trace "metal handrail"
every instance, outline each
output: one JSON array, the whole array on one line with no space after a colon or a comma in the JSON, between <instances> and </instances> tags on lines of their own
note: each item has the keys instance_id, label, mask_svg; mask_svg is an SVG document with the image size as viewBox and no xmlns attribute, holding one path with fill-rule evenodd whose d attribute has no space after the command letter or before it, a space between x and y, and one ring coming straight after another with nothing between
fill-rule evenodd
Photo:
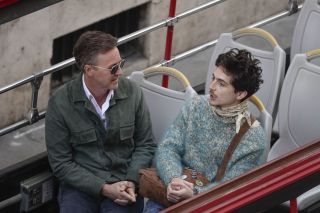
<instances>
[{"instance_id":1,"label":"metal handrail","mask_svg":"<svg viewBox=\"0 0 320 213\"><path fill-rule=\"evenodd\" d=\"M20 194L18 194L14 196L0 202L0 209L4 209L5 208L21 201L22 195Z\"/></svg>"},{"instance_id":2,"label":"metal handrail","mask_svg":"<svg viewBox=\"0 0 320 213\"><path fill-rule=\"evenodd\" d=\"M200 6L184 12L172 18L169 18L163 21L145 28L132 33L122 37L118 39L118 45L120 45L130 41L139 37L166 26L175 24L176 23L180 20L189 16L193 14L201 11L208 8L216 5L225 1L227 0L215 0L202 5L200 5ZM0 94L1 94L8 91L25 84L30 83L36 78L42 77L60 70L72 65L76 63L74 57L72 57L53 66L40 72L25 78L21 80L4 87L0 88Z\"/></svg>"},{"instance_id":3,"label":"metal handrail","mask_svg":"<svg viewBox=\"0 0 320 213\"><path fill-rule=\"evenodd\" d=\"M36 79L39 78L41 78L47 75L55 72L65 68L74 64L75 62L74 56L73 58L68 59L52 66L52 67L46 69L38 73L32 75L16 82L8 85L0 89L0 94L16 88L25 84L30 83Z\"/></svg>"},{"instance_id":4,"label":"metal handrail","mask_svg":"<svg viewBox=\"0 0 320 213\"><path fill-rule=\"evenodd\" d=\"M193 9L184 12L178 15L173 18L169 18L164 21L158 23L137 31L122 37L118 39L118 45L120 45L130 41L139 37L166 26L176 23L181 19L185 18L193 14L223 2L227 0L214 0L216 1L209 2ZM1 94L18 87L31 82L36 78L42 77L60 70L72 65L75 64L75 60L73 56L72 58L68 59L56 64L51 67L40 72L8 85L0 88L0 94ZM294 7L289 6L290 10L284 11L278 14L251 25L247 26L249 28L262 26L266 24L284 17L290 15L297 10L293 10ZM216 39L215 41L209 42L196 48L191 50L196 50L201 51L214 45L217 41ZM197 53L195 52L187 51L169 61L173 61L180 60L192 54ZM295 1L289 0L289 5L294 4ZM298 10L302 9L302 5L298 5ZM165 65L167 63L161 63L161 65Z\"/></svg>"},{"instance_id":5,"label":"metal handrail","mask_svg":"<svg viewBox=\"0 0 320 213\"><path fill-rule=\"evenodd\" d=\"M45 117L45 112L42 112L39 114L37 107L38 92L42 81L43 77L47 75L63 69L64 68L75 64L75 59L76 58L72 57L38 73L32 75L14 83L8 85L0 89L0 94L14 89L27 83L31 83L32 87L32 98L30 110L27 114L25 119L2 129L0 129L0 136L4 135L11 132L15 130L26 126L32 124ZM167 18L167 19L161 22L137 31L122 37L118 41L118 45L120 45L127 42L163 27L172 26L177 23L179 20L213 6L225 1L227 0L215 0L199 6L184 12L176 16Z\"/></svg>"},{"instance_id":6,"label":"metal handrail","mask_svg":"<svg viewBox=\"0 0 320 213\"><path fill-rule=\"evenodd\" d=\"M174 65L176 61L179 61L184 59L194 54L205 50L209 48L214 46L218 41L218 39L211 41L197 47L189 50L180 54L179 54L167 61L164 61L158 64L154 65L155 66L170 66ZM278 20L287 16L292 15L292 11L288 10L287 10L277 14L250 25L246 26L246 28L251 28L260 27L272 22ZM303 6L304 5L299 5L298 7L298 11L300 11Z\"/></svg>"},{"instance_id":7,"label":"metal handrail","mask_svg":"<svg viewBox=\"0 0 320 213\"><path fill-rule=\"evenodd\" d=\"M215 0L199 6L190 10L184 12L174 17L153 25L119 38L118 43L120 45L158 29L170 25L177 23L181 19L198 12L223 2L227 0ZM72 65L75 63L74 57L72 57L38 73L4 87L0 88L0 94L8 91L28 83L35 83L38 79ZM40 119L44 118L45 112L38 113L36 108L34 108L34 103L31 104L31 109L28 113L27 119L18 122L2 129L0 129L0 136L8 133L33 123ZM154 65L155 67L162 66L170 66L174 65L176 61L182 60L192 55L205 50L215 45L218 39L211 41L192 49L177 55L169 60L165 60L158 64ZM247 26L248 28L259 27L287 16L293 13L291 4L294 4L295 1L289 1L289 9L251 25ZM302 9L302 5L298 5L298 10Z\"/></svg>"},{"instance_id":8,"label":"metal handrail","mask_svg":"<svg viewBox=\"0 0 320 213\"><path fill-rule=\"evenodd\" d=\"M20 121L8 126L1 129L0 130L0 136L2 136L9 133L13 131L27 126L30 125L30 120L28 119L24 119ZM45 118L46 111L43 111L39 113L37 117L39 121L40 120L42 119Z\"/></svg>"}]
</instances>

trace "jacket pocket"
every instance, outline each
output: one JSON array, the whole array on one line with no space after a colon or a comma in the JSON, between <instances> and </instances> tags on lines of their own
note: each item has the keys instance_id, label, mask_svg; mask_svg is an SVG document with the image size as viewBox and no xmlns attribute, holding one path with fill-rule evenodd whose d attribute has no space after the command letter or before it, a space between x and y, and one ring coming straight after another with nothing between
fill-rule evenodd
<instances>
[{"instance_id":1,"label":"jacket pocket","mask_svg":"<svg viewBox=\"0 0 320 213\"><path fill-rule=\"evenodd\" d=\"M75 145L85 144L87 143L91 143L95 141L97 141L97 137L96 133L94 129L90 129L79 132L74 132L70 133L72 134L70 142Z\"/></svg>"},{"instance_id":2,"label":"jacket pocket","mask_svg":"<svg viewBox=\"0 0 320 213\"><path fill-rule=\"evenodd\" d=\"M133 123L128 125L122 126L120 128L120 140L123 141L133 138L134 130L134 125Z\"/></svg>"},{"instance_id":3,"label":"jacket pocket","mask_svg":"<svg viewBox=\"0 0 320 213\"><path fill-rule=\"evenodd\" d=\"M134 150L134 138L133 140L134 132L134 123L130 124L127 124L123 126L120 126L120 139L118 157L119 162L117 162L123 166L127 164L128 161L130 161L132 154ZM123 169L127 167L126 165L125 167Z\"/></svg>"}]
</instances>

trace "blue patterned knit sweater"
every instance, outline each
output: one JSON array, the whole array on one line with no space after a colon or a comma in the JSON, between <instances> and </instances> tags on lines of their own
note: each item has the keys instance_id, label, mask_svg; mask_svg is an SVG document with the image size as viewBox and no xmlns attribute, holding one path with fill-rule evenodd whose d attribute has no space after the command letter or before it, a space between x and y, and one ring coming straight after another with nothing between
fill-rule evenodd
<instances>
[{"instance_id":1,"label":"blue patterned knit sweater","mask_svg":"<svg viewBox=\"0 0 320 213\"><path fill-rule=\"evenodd\" d=\"M218 184L214 180L217 170L230 143L235 134L235 118L231 118L221 117L215 114L210 104L207 96L195 96L186 103L182 108L180 113L165 135L158 148L156 155L156 164L160 178L164 181L166 185L170 182L172 178L181 176L183 167L189 167L195 169L199 172L203 173L211 183L199 191L205 191ZM233 154L229 162L224 176L221 182L228 180L241 174L264 163L263 154L265 147L265 136L261 125L254 125L245 133Z\"/></svg>"}]
</instances>

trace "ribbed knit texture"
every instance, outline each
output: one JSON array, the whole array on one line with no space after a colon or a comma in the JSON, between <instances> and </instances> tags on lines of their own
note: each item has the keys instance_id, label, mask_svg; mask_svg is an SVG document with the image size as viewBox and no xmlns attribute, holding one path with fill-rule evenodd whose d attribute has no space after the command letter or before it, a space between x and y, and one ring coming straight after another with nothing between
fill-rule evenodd
<instances>
[{"instance_id":1,"label":"ribbed knit texture","mask_svg":"<svg viewBox=\"0 0 320 213\"><path fill-rule=\"evenodd\" d=\"M204 191L213 187L217 184L214 180L217 170L230 143L235 134L235 118L221 117L214 113L212 108L209 103L208 96L195 96L183 106L180 113L165 135L158 148L156 155L156 164L159 175L166 185L170 182L172 178L181 176L183 167L189 167L201 172L207 177L211 184L199 190ZM223 182L239 175L263 163L263 154L265 147L265 136L261 125L254 125L245 133L240 142L227 166L226 172L221 182Z\"/></svg>"}]
</instances>

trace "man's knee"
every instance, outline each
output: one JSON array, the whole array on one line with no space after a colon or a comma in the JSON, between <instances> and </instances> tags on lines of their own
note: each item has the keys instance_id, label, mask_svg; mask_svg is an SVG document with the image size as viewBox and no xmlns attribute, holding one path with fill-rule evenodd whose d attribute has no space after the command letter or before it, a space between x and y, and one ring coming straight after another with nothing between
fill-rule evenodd
<instances>
[{"instance_id":1,"label":"man's knee","mask_svg":"<svg viewBox=\"0 0 320 213\"><path fill-rule=\"evenodd\" d=\"M59 189L58 200L60 209L60 213L67 213L71 212L84 213L96 213L98 209L98 201L85 193L71 187L67 186L60 186Z\"/></svg>"},{"instance_id":2,"label":"man's knee","mask_svg":"<svg viewBox=\"0 0 320 213\"><path fill-rule=\"evenodd\" d=\"M136 202L125 206L122 206L116 203L109 199L105 199L101 204L100 213L140 213L143 211L144 205L144 201L143 197L138 196L136 199Z\"/></svg>"}]
</instances>

